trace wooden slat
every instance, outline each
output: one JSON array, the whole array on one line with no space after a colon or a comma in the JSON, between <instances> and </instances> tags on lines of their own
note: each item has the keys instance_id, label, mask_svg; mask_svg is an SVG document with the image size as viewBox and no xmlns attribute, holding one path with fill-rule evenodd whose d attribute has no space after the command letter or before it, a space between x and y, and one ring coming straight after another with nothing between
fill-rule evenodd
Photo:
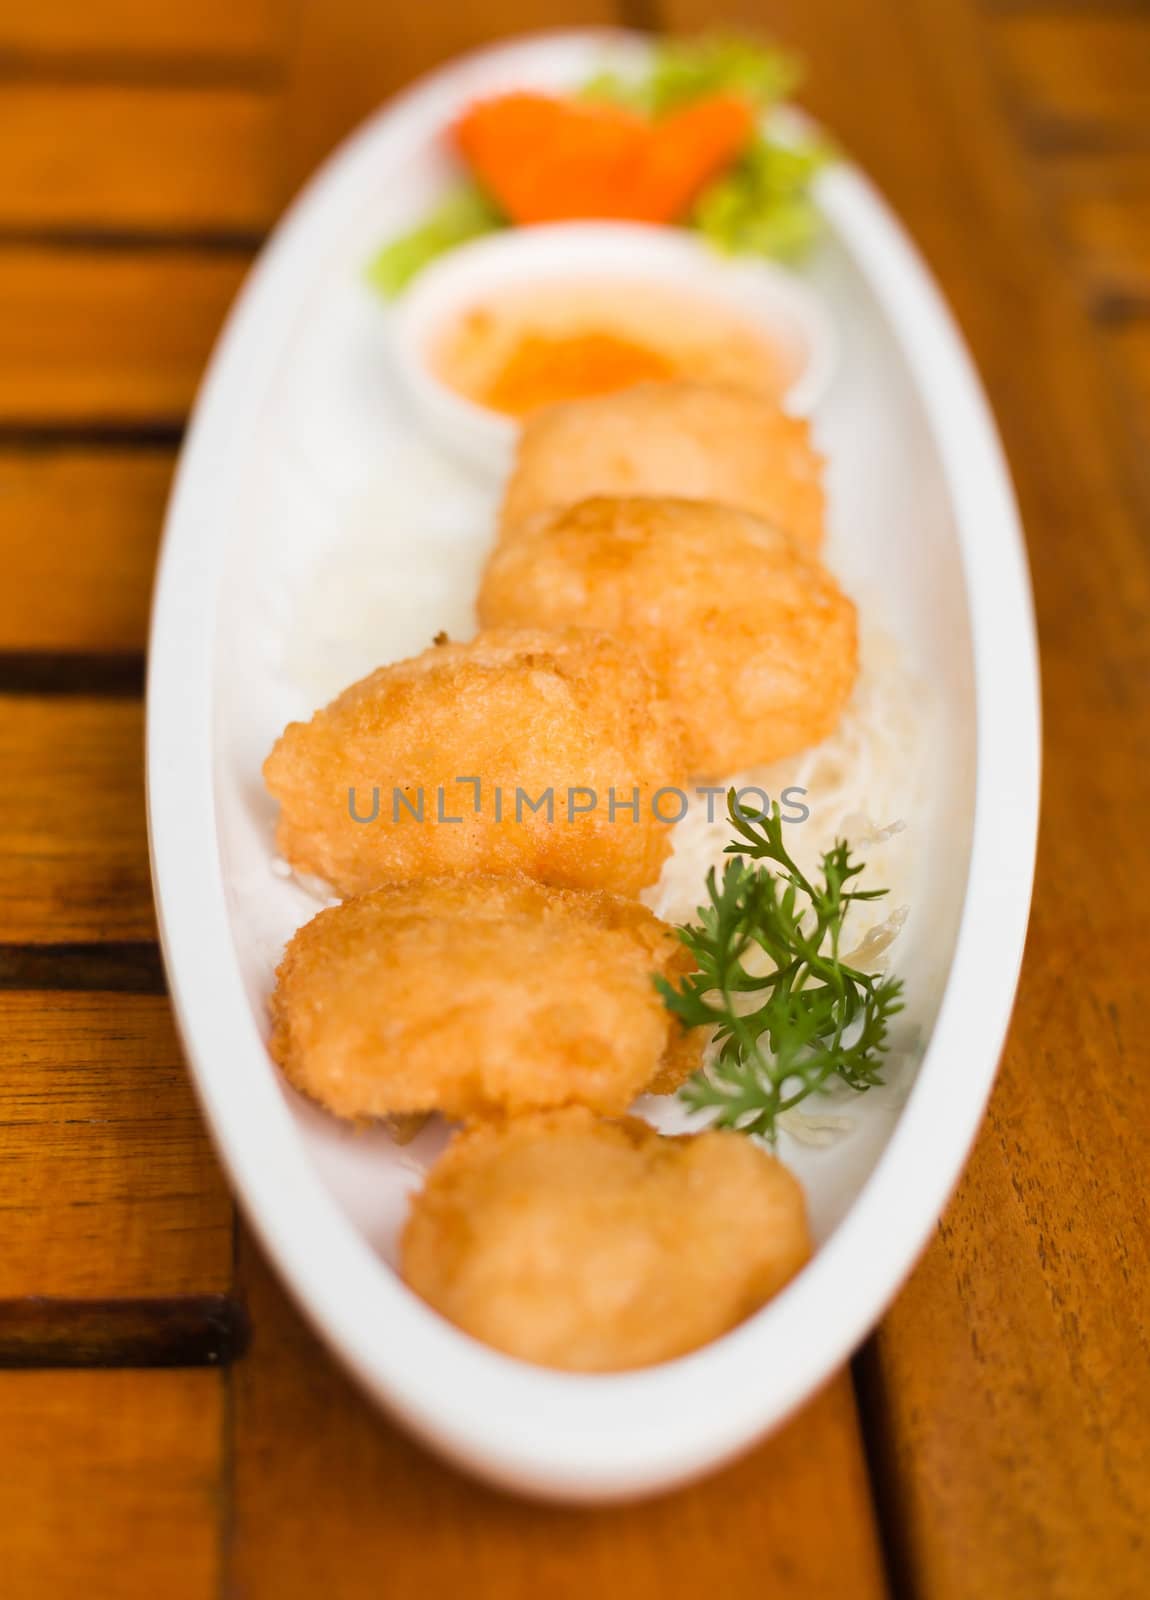
<instances>
[{"instance_id":1,"label":"wooden slat","mask_svg":"<svg viewBox=\"0 0 1150 1600\"><path fill-rule=\"evenodd\" d=\"M0 426L177 427L185 418L204 364L249 260L245 254L200 255L192 251L149 250L102 252L11 247L0 253Z\"/></svg>"},{"instance_id":2,"label":"wooden slat","mask_svg":"<svg viewBox=\"0 0 1150 1600\"><path fill-rule=\"evenodd\" d=\"M1016 98L1026 128L1038 141L1058 145L1073 142L1150 144L1148 89L1150 82L1150 16L1142 11L1112 14L1077 11L1061 14L1028 14L1000 18L994 25L992 39L1008 88Z\"/></svg>"},{"instance_id":3,"label":"wooden slat","mask_svg":"<svg viewBox=\"0 0 1150 1600\"><path fill-rule=\"evenodd\" d=\"M224 1580L248 1600L306 1600L325 1591L346 1600L389 1595L465 1595L476 1600L581 1600L589 1594L604 1600L769 1594L773 1600L865 1600L885 1593L849 1383L843 1375L770 1443L708 1483L640 1505L598 1511L559 1509L514 1500L481 1487L441 1464L376 1415L320 1348L247 1243L242 1260L254 1332L251 1354L233 1370L234 1494L231 1563Z\"/></svg>"},{"instance_id":4,"label":"wooden slat","mask_svg":"<svg viewBox=\"0 0 1150 1600\"><path fill-rule=\"evenodd\" d=\"M1146 694L1150 572L1137 503L1115 446L1119 425L1098 349L1068 266L1051 250L1033 168L1022 161L988 65L982 25L969 0L937 0L927 9L881 0L853 11L832 0L793 0L771 20L809 53L816 100L902 209L953 297L992 390L1018 483L1031 545L1047 695L1045 830L1025 983L995 1109L942 1232L879 1332L869 1362L870 1421L903 1588L928 1600L1139 1593L1137 1556L1149 1511L1145 1315L1134 1287L1150 1272L1135 1139L1150 1120L1150 1085L1136 1063L1145 959L1144 908L1149 888L1140 796L1150 787L1150 702ZM701 6L680 4L678 21L699 20ZM1099 69L1088 60L1079 69L1089 83Z\"/></svg>"},{"instance_id":5,"label":"wooden slat","mask_svg":"<svg viewBox=\"0 0 1150 1600\"><path fill-rule=\"evenodd\" d=\"M892 1475L912 1573L926 1595L1138 1595L1137 1574L1145 1571L1146 1419L1150 1414L1150 1224L1141 1203L1148 1121L1138 1043L1149 938L1127 921L1108 928L1106 916L1068 923L1053 897L1039 904L1014 1035L988 1120L960 1189L919 1272L884 1324L876 1349ZM1068 863L1047 832L1044 867L1051 876ZM1116 942L1125 950L1121 964L1111 959Z\"/></svg>"},{"instance_id":6,"label":"wooden slat","mask_svg":"<svg viewBox=\"0 0 1150 1600\"><path fill-rule=\"evenodd\" d=\"M252 89L18 83L6 86L0 99L0 230L30 229L122 231L255 232L265 229L273 214L275 101L269 92Z\"/></svg>"},{"instance_id":7,"label":"wooden slat","mask_svg":"<svg viewBox=\"0 0 1150 1600\"><path fill-rule=\"evenodd\" d=\"M135 702L0 697L0 876L0 937L8 944L148 939L155 936L144 821L142 708Z\"/></svg>"},{"instance_id":8,"label":"wooden slat","mask_svg":"<svg viewBox=\"0 0 1150 1600\"><path fill-rule=\"evenodd\" d=\"M232 1207L191 1091L166 999L141 995L0 993L0 1077L4 1084L4 1109L0 1129L0 1301L21 1296L131 1298L224 1293L232 1283Z\"/></svg>"},{"instance_id":9,"label":"wooden slat","mask_svg":"<svg viewBox=\"0 0 1150 1600\"><path fill-rule=\"evenodd\" d=\"M0 651L19 650L121 652L141 651L145 643L154 558L173 466L171 451L49 450L32 452L0 452L0 517L6 582L0 586Z\"/></svg>"},{"instance_id":10,"label":"wooden slat","mask_svg":"<svg viewBox=\"0 0 1150 1600\"><path fill-rule=\"evenodd\" d=\"M217 1590L223 1405L221 1379L218 1373L56 1372L0 1374L0 1517L4 1555L2 1587L6 1600L131 1600L214 1600Z\"/></svg>"},{"instance_id":11,"label":"wooden slat","mask_svg":"<svg viewBox=\"0 0 1150 1600\"><path fill-rule=\"evenodd\" d=\"M140 57L188 59L265 61L279 52L283 11L279 0L199 0L193 5L156 5L153 0L102 0L95 6L88 0L43 0L37 5L6 5L0 12L0 62L13 68L39 64L49 67L60 60L88 59L113 63Z\"/></svg>"},{"instance_id":12,"label":"wooden slat","mask_svg":"<svg viewBox=\"0 0 1150 1600\"><path fill-rule=\"evenodd\" d=\"M1061 233L1070 247L1093 304L1106 312L1128 305L1150 307L1150 148L1143 150L1052 157L1043 164L1043 181Z\"/></svg>"}]
</instances>

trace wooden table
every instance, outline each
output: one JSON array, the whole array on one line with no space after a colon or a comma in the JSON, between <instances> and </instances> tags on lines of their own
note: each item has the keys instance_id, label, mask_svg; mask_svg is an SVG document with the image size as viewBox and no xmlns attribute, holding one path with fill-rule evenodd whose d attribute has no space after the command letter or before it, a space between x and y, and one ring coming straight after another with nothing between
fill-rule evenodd
<instances>
[{"instance_id":1,"label":"wooden table","mask_svg":"<svg viewBox=\"0 0 1150 1600\"><path fill-rule=\"evenodd\" d=\"M1146 821L1150 749L1150 8L1133 0L774 0L718 9L707 0L486 1L482 6L308 0L290 17L272 0L204 0L171 8L137 0L6 0L0 13L0 751L0 1057L0 1591L9 1600L176 1600L437 1595L878 1597L1140 1597L1150 1591L1146 1152L1150 1101L1138 1010L1150 963ZM140 693L150 570L170 472L200 368L231 296L286 195L340 132L411 75L484 38L558 23L617 20L688 29L719 16L768 25L807 53L809 100L888 191L942 279L972 343L1001 420L1028 527L1045 661L1047 764L1039 888L1017 1015L997 1092L968 1171L923 1261L861 1357L779 1435L709 1484L637 1507L588 1512L522 1505L460 1479L371 1413L301 1325L237 1222L185 1082L156 955L142 812Z\"/></svg>"}]
</instances>

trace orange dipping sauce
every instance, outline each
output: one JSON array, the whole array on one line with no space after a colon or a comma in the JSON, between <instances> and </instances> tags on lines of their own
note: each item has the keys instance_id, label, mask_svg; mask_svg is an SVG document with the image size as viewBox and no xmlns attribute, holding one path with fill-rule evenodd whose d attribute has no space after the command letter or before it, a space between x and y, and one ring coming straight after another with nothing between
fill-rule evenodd
<instances>
[{"instance_id":1,"label":"orange dipping sauce","mask_svg":"<svg viewBox=\"0 0 1150 1600\"><path fill-rule=\"evenodd\" d=\"M643 382L691 378L701 382L729 383L780 398L797 375L801 354L771 339L760 326L719 303L660 284L627 279L613 282L548 283L526 291L521 288L501 290L456 315L429 349L430 363L437 377L457 394L504 415L518 419L551 404L611 392Z\"/></svg>"},{"instance_id":2,"label":"orange dipping sauce","mask_svg":"<svg viewBox=\"0 0 1150 1600\"><path fill-rule=\"evenodd\" d=\"M598 395L646 381L668 380L676 375L674 365L663 353L612 332L594 330L567 334L522 333L480 399L490 408L518 418L558 401Z\"/></svg>"}]
</instances>

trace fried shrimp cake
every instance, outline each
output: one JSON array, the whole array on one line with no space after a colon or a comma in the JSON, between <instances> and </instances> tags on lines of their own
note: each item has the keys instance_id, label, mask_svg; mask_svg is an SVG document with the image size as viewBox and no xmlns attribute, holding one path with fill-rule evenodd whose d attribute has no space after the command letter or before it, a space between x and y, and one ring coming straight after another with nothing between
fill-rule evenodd
<instances>
[{"instance_id":1,"label":"fried shrimp cake","mask_svg":"<svg viewBox=\"0 0 1150 1600\"><path fill-rule=\"evenodd\" d=\"M620 1370L661 1362L695 1349L740 1323L780 1290L810 1257L810 1242L801 1187L784 1166L742 1134L712 1131L678 1138L662 1137L638 1119L602 1122L585 1110L570 1110L473 1128L455 1138L414 1199L402 1239L402 1276L431 1306L466 1332L504 1352L549 1367L589 1372Z\"/></svg>"},{"instance_id":2,"label":"fried shrimp cake","mask_svg":"<svg viewBox=\"0 0 1150 1600\"><path fill-rule=\"evenodd\" d=\"M521 871L546 883L634 894L657 878L671 843L652 803L659 788L684 782L681 736L655 676L636 648L596 632L489 631L467 644L439 644L408 661L376 670L306 722L289 724L264 765L265 783L280 805L277 848L295 868L328 881L342 894L356 894L425 875Z\"/></svg>"},{"instance_id":3,"label":"fried shrimp cake","mask_svg":"<svg viewBox=\"0 0 1150 1600\"><path fill-rule=\"evenodd\" d=\"M592 496L651 495L719 502L752 512L783 529L809 550L818 550L822 545L825 513L821 457L812 445L808 424L758 394L738 389L677 382L643 385L542 410L526 420L501 514L501 536L508 539L538 516Z\"/></svg>"},{"instance_id":4,"label":"fried shrimp cake","mask_svg":"<svg viewBox=\"0 0 1150 1600\"><path fill-rule=\"evenodd\" d=\"M789 755L826 738L836 725L858 675L856 610L818 560L777 529L742 511L693 501L649 498L599 498L570 507L494 551L483 578L478 610L484 624L596 627L637 643L662 679L686 737L686 760L692 773L716 776Z\"/></svg>"},{"instance_id":5,"label":"fried shrimp cake","mask_svg":"<svg viewBox=\"0 0 1150 1600\"><path fill-rule=\"evenodd\" d=\"M338 1115L359 1118L437 1110L456 1118L579 1104L606 1113L622 1112L657 1077L668 1086L683 1079L700 1064L701 1037L683 1029L662 1004L651 978L656 972L673 980L692 968L691 958L672 930L639 903L603 893L546 887L527 878L474 876L398 884L324 910L293 936L279 969L272 1001L272 1053L294 1085Z\"/></svg>"}]
</instances>

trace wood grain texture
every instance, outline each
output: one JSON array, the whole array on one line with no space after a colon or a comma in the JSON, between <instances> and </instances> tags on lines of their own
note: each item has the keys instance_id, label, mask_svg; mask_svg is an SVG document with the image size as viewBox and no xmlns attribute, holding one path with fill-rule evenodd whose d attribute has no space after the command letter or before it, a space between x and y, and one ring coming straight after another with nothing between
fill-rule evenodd
<instances>
[{"instance_id":1,"label":"wood grain texture","mask_svg":"<svg viewBox=\"0 0 1150 1600\"><path fill-rule=\"evenodd\" d=\"M1145 1296L1146 1234L1135 1150L1150 1120L1147 1080L1132 1064L1141 1016L1146 868L1141 832L1150 775L1150 697L1146 696L1150 589L1142 506L1117 449L1122 415L1078 286L1050 242L1054 232L1035 169L1021 151L995 75L992 42L968 0L937 0L927 11L887 0L850 14L830 0L771 7L771 20L810 55L813 98L888 191L918 236L958 309L998 408L1029 532L1045 667L1047 765L1038 893L1019 1008L991 1116L936 1242L880 1329L867 1364L883 1497L905 1589L938 1600L1039 1594L1070 1599L1141 1591L1150 1500ZM868 60L867 94L860 96L854 62ZM697 7L681 7L680 21L698 20Z\"/></svg>"},{"instance_id":2,"label":"wood grain texture","mask_svg":"<svg viewBox=\"0 0 1150 1600\"><path fill-rule=\"evenodd\" d=\"M273 142L275 102L267 90L244 88L178 88L138 85L16 83L0 96L0 230L222 233L263 232L273 213Z\"/></svg>"},{"instance_id":3,"label":"wood grain texture","mask_svg":"<svg viewBox=\"0 0 1150 1600\"><path fill-rule=\"evenodd\" d=\"M1119 408L1127 435L1133 445L1139 469L1138 479L1142 503L1150 505L1150 315L1120 320L1105 330L1104 346L1117 376L1120 398Z\"/></svg>"},{"instance_id":4,"label":"wood grain texture","mask_svg":"<svg viewBox=\"0 0 1150 1600\"><path fill-rule=\"evenodd\" d=\"M0 993L0 1078L4 1085L0 1141L0 1301L22 1296L128 1298L225 1293L232 1278L232 1205L194 1100L166 999L140 994Z\"/></svg>"},{"instance_id":5,"label":"wood grain texture","mask_svg":"<svg viewBox=\"0 0 1150 1600\"><path fill-rule=\"evenodd\" d=\"M41 0L35 5L6 4L0 11L0 64L7 62L10 69L59 74L60 63L85 63L108 74L109 70L137 60L165 63L169 75L180 62L264 63L276 56L280 47L282 11L280 0L197 0L195 5L156 5L153 0L102 0L95 6L88 0Z\"/></svg>"},{"instance_id":6,"label":"wood grain texture","mask_svg":"<svg viewBox=\"0 0 1150 1600\"><path fill-rule=\"evenodd\" d=\"M158 424L177 427L185 419L205 362L249 259L247 253L204 255L184 250L84 251L10 246L0 252L0 427L72 425L130 428Z\"/></svg>"},{"instance_id":7,"label":"wood grain texture","mask_svg":"<svg viewBox=\"0 0 1150 1600\"><path fill-rule=\"evenodd\" d=\"M153 568L173 464L170 451L64 450L0 453L0 501L6 581L0 588L0 651L136 652L145 645Z\"/></svg>"},{"instance_id":8,"label":"wood grain texture","mask_svg":"<svg viewBox=\"0 0 1150 1600\"><path fill-rule=\"evenodd\" d=\"M74 1372L18 1373L0 1372L0 1530L3 1540L3 1592L6 1600L213 1600L217 1595L223 1389L218 1372Z\"/></svg>"},{"instance_id":9,"label":"wood grain texture","mask_svg":"<svg viewBox=\"0 0 1150 1600\"><path fill-rule=\"evenodd\" d=\"M1150 17L1144 7L1112 13L1103 8L1006 16L994 23L994 42L1009 90L1015 100L1024 132L1041 145L1091 144L1108 146L1131 143L1150 147Z\"/></svg>"},{"instance_id":10,"label":"wood grain texture","mask_svg":"<svg viewBox=\"0 0 1150 1600\"><path fill-rule=\"evenodd\" d=\"M1118 316L1132 310L1145 314L1150 310L1150 150L1058 156L1041 162L1040 179L1052 209L1052 214L1086 291L1087 303L1104 316Z\"/></svg>"},{"instance_id":11,"label":"wood grain texture","mask_svg":"<svg viewBox=\"0 0 1150 1600\"><path fill-rule=\"evenodd\" d=\"M1047 791L1038 901L1014 1033L985 1131L937 1238L861 1364L872 1448L901 1589L929 1600L1089 1600L1145 1593L1150 1403L1143 1168L1150 1104L1140 1060L1147 873L1142 823L1150 788L1150 321L1087 322L1145 294L1143 193L1150 75L1145 7L1022 0L871 1L676 0L665 9L678 27L744 17L802 46L813 65L810 101L874 172L927 250L971 338L1004 427L1031 539L1047 683ZM842 1379L771 1443L708 1485L649 1505L595 1514L526 1507L468 1484L375 1419L247 1255L256 1344L231 1377L231 1421L215 1374L0 1374L0 1535L4 1598L238 1595L251 1600L445 1590L481 1595L688 1593L863 1596L883 1592L871 1508L851 1400ZM130 991L156 985L141 813L137 707L28 697L0 705L0 982L117 981L118 996L0 994L3 1076L40 1104L40 1120L3 1117L0 1180L42 1207L11 1227L10 1281L54 1296L196 1294L227 1284L225 1203L193 1149L194 1120L170 1036ZM200 84L248 106L273 83L279 24L270 0L205 0L195 8L50 0L0 16L0 67L36 76L16 97L27 149L0 149L0 226L144 231L261 227L264 139L234 110L211 158L178 143ZM0 250L0 429L177 431L245 256L177 249L29 249ZM11 580L0 600L0 650L117 653L138 649L150 552L167 464L89 450L0 458L0 511ZM302 0L272 154L276 193L287 193L347 126L414 73L493 34L609 16L597 0L560 14L541 0L412 9ZM145 102L166 131L172 173L129 141ZM84 187L82 122L118 157ZM234 1504L218 1446L224 1433L235 1453ZM161 107L162 84L180 88L179 108Z\"/></svg>"},{"instance_id":12,"label":"wood grain texture","mask_svg":"<svg viewBox=\"0 0 1150 1600\"><path fill-rule=\"evenodd\" d=\"M142 708L135 702L0 697L0 766L5 780L0 789L0 935L6 943L153 939L155 932L144 818Z\"/></svg>"},{"instance_id":13,"label":"wood grain texture","mask_svg":"<svg viewBox=\"0 0 1150 1600\"><path fill-rule=\"evenodd\" d=\"M435 1460L369 1408L291 1309L249 1240L244 1239L241 1276L254 1327L251 1355L232 1371L234 1502L226 1581L246 1600L305 1600L324 1591L348 1600L377 1596L382 1582L395 1595L458 1595L496 1600L581 1600L590 1593L605 1600L657 1594L669 1600L707 1594L864 1600L886 1594L848 1379L842 1375L768 1444L706 1484L640 1505L595 1511L534 1505L481 1487Z\"/></svg>"},{"instance_id":14,"label":"wood grain texture","mask_svg":"<svg viewBox=\"0 0 1150 1600\"><path fill-rule=\"evenodd\" d=\"M1116 394L1116 433L1122 448L1128 482L1144 515L1143 527L1150 521L1150 316L1143 315L1105 324L1102 334L1102 344ZM1138 619L1138 639L1143 661L1149 653L1145 640L1145 614Z\"/></svg>"}]
</instances>

